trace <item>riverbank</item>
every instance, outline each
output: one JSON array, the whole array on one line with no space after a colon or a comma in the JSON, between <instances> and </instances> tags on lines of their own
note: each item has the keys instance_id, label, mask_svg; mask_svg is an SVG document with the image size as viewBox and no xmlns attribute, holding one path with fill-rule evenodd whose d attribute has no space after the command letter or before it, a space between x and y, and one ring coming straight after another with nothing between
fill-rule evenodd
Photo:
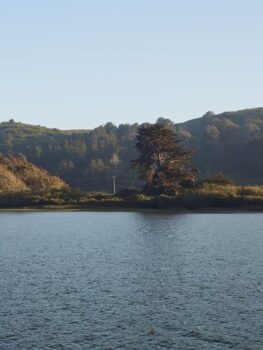
<instances>
[{"instance_id":1,"label":"riverbank","mask_svg":"<svg viewBox=\"0 0 263 350\"><path fill-rule=\"evenodd\" d=\"M97 207L72 206L68 205L58 206L50 205L45 206L37 207L12 207L0 208L0 213L25 212L162 212L180 214L197 213L195 214L212 213L249 213L254 212L263 213L263 207L227 207L207 207L191 209L187 208L179 207L155 208L131 207L107 207L103 206Z\"/></svg>"},{"instance_id":2,"label":"riverbank","mask_svg":"<svg viewBox=\"0 0 263 350\"><path fill-rule=\"evenodd\" d=\"M258 212L263 212L263 206L231 207L203 207L197 208L175 207L165 207L161 208L155 207L120 207L116 206L114 207L106 206L90 207L86 206L56 205L47 205L45 206L5 207L0 208L0 212L41 212L50 211L73 212L153 212L157 212L190 213L235 213Z\"/></svg>"},{"instance_id":3,"label":"riverbank","mask_svg":"<svg viewBox=\"0 0 263 350\"><path fill-rule=\"evenodd\" d=\"M75 211L127 211L150 210L163 210L177 212L230 212L263 211L263 186L247 186L225 185L208 184L189 189L182 189L172 195L167 195L163 194L154 196L133 190L123 191L116 195L112 195L107 193L93 193L70 189L64 190L56 190L45 192L37 192L2 193L0 196L0 210L52 210Z\"/></svg>"}]
</instances>

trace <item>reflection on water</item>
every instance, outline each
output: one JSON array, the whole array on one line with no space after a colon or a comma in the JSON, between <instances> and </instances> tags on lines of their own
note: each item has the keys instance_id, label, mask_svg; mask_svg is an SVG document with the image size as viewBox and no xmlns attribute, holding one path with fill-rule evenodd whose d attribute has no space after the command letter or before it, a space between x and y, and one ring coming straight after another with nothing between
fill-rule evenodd
<instances>
[{"instance_id":1,"label":"reflection on water","mask_svg":"<svg viewBox=\"0 0 263 350\"><path fill-rule=\"evenodd\" d=\"M263 214L199 214L90 212L82 213L56 213L0 213L0 254L1 258L0 281L1 287L0 310L0 349L7 349L158 349L234 349L263 350L263 305L262 298L263 236Z\"/></svg>"}]
</instances>

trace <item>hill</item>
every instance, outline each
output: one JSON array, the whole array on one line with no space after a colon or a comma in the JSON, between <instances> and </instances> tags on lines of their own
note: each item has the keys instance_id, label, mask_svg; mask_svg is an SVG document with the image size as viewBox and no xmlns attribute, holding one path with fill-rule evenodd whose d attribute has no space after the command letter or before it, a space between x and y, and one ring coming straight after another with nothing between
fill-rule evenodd
<instances>
[{"instance_id":1,"label":"hill","mask_svg":"<svg viewBox=\"0 0 263 350\"><path fill-rule=\"evenodd\" d=\"M181 124L177 124L175 127L182 139L189 147L195 151L194 158L194 163L201 169L203 176L208 176L220 172L224 173L238 183L243 184L263 184L263 108L256 108L233 112L226 112L221 114L215 115L209 112L201 118L191 120Z\"/></svg>"},{"instance_id":2,"label":"hill","mask_svg":"<svg viewBox=\"0 0 263 350\"><path fill-rule=\"evenodd\" d=\"M122 124L117 127L111 123L99 127L92 130L74 130L66 131L18 123L12 121L0 123L0 151L5 155L9 153L17 154L22 153L33 163L46 169L53 175L59 176L72 186L88 190L112 190L112 175L117 175L117 185L118 189L125 187L139 185L136 175L128 170L130 164L130 160L136 157L135 143L134 141L138 125ZM187 146L194 151L193 164L201 170L201 176L205 177L219 172L223 172L239 184L263 184L263 108L257 108L233 112L227 112L216 115L211 112L206 113L203 117L176 124L167 119L159 118L159 122L166 123L177 131L178 135Z\"/></svg>"},{"instance_id":3,"label":"hill","mask_svg":"<svg viewBox=\"0 0 263 350\"><path fill-rule=\"evenodd\" d=\"M66 185L60 178L55 176L51 176L46 170L39 168L27 161L23 155L16 157L11 156L5 157L1 155L0 158L0 192L15 192L32 190L35 191L40 191L54 189L60 189L66 187Z\"/></svg>"}]
</instances>

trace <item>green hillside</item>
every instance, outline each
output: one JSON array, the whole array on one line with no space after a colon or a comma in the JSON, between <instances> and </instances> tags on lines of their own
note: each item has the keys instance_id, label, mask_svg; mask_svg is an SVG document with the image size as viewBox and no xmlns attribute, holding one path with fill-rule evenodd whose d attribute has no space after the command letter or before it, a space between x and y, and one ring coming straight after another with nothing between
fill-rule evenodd
<instances>
[{"instance_id":1,"label":"green hillside","mask_svg":"<svg viewBox=\"0 0 263 350\"><path fill-rule=\"evenodd\" d=\"M72 186L90 190L112 190L112 175L117 175L117 185L118 189L125 187L138 185L136 174L128 171L130 160L136 157L134 141L138 125L121 124L118 127L110 123L91 130L75 130L65 131L18 123L12 121L0 123L0 152L4 154L16 154L21 153L26 155L27 159L37 165L47 169L53 175L58 175ZM263 108L256 108L233 112L227 112L215 115L210 111L202 117L178 124L174 124L169 120L160 118L158 122L167 123L171 128L175 128L178 134L188 147L194 151L194 165L199 168L203 177L222 172L240 184L263 184Z\"/></svg>"},{"instance_id":2,"label":"green hillside","mask_svg":"<svg viewBox=\"0 0 263 350\"><path fill-rule=\"evenodd\" d=\"M215 115L209 112L201 118L188 121L182 124L177 125L176 128L187 145L195 151L194 158L195 164L201 169L203 176L208 176L215 173L222 172L237 182L243 184L263 184L263 108L256 108L233 112L226 112L221 114Z\"/></svg>"}]
</instances>

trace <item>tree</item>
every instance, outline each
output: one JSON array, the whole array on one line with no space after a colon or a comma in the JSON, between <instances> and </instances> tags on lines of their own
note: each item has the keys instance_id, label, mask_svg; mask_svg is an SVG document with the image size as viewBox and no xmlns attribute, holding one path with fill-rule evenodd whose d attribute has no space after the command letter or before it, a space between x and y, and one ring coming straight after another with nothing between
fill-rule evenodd
<instances>
[{"instance_id":1,"label":"tree","mask_svg":"<svg viewBox=\"0 0 263 350\"><path fill-rule=\"evenodd\" d=\"M181 143L177 138L175 132L171 129L160 123L154 124L143 124L138 130L136 138L136 147L140 157L132 162L132 167L138 170L140 179L146 181L145 190L151 193L161 193L165 192L173 187L184 184L190 181L194 181L196 176L196 171L189 168L191 161L192 152L185 150Z\"/></svg>"},{"instance_id":2,"label":"tree","mask_svg":"<svg viewBox=\"0 0 263 350\"><path fill-rule=\"evenodd\" d=\"M35 147L35 155L38 159L40 157L43 152L41 146L37 145Z\"/></svg>"},{"instance_id":3,"label":"tree","mask_svg":"<svg viewBox=\"0 0 263 350\"><path fill-rule=\"evenodd\" d=\"M203 183L209 184L213 184L225 186L228 185L234 185L234 183L231 179L227 177L222 173L218 173L218 174L213 175L207 178L206 178L199 183L201 184L205 184Z\"/></svg>"},{"instance_id":4,"label":"tree","mask_svg":"<svg viewBox=\"0 0 263 350\"><path fill-rule=\"evenodd\" d=\"M156 122L156 123L161 124L165 126L169 127L173 125L173 123L170 119L161 117L159 117Z\"/></svg>"},{"instance_id":5,"label":"tree","mask_svg":"<svg viewBox=\"0 0 263 350\"><path fill-rule=\"evenodd\" d=\"M61 171L65 172L74 170L75 169L75 165L73 161L69 160L61 160L58 165L58 169Z\"/></svg>"},{"instance_id":6,"label":"tree","mask_svg":"<svg viewBox=\"0 0 263 350\"><path fill-rule=\"evenodd\" d=\"M213 111L210 111L206 112L203 116L203 118L213 118L215 115Z\"/></svg>"}]
</instances>

